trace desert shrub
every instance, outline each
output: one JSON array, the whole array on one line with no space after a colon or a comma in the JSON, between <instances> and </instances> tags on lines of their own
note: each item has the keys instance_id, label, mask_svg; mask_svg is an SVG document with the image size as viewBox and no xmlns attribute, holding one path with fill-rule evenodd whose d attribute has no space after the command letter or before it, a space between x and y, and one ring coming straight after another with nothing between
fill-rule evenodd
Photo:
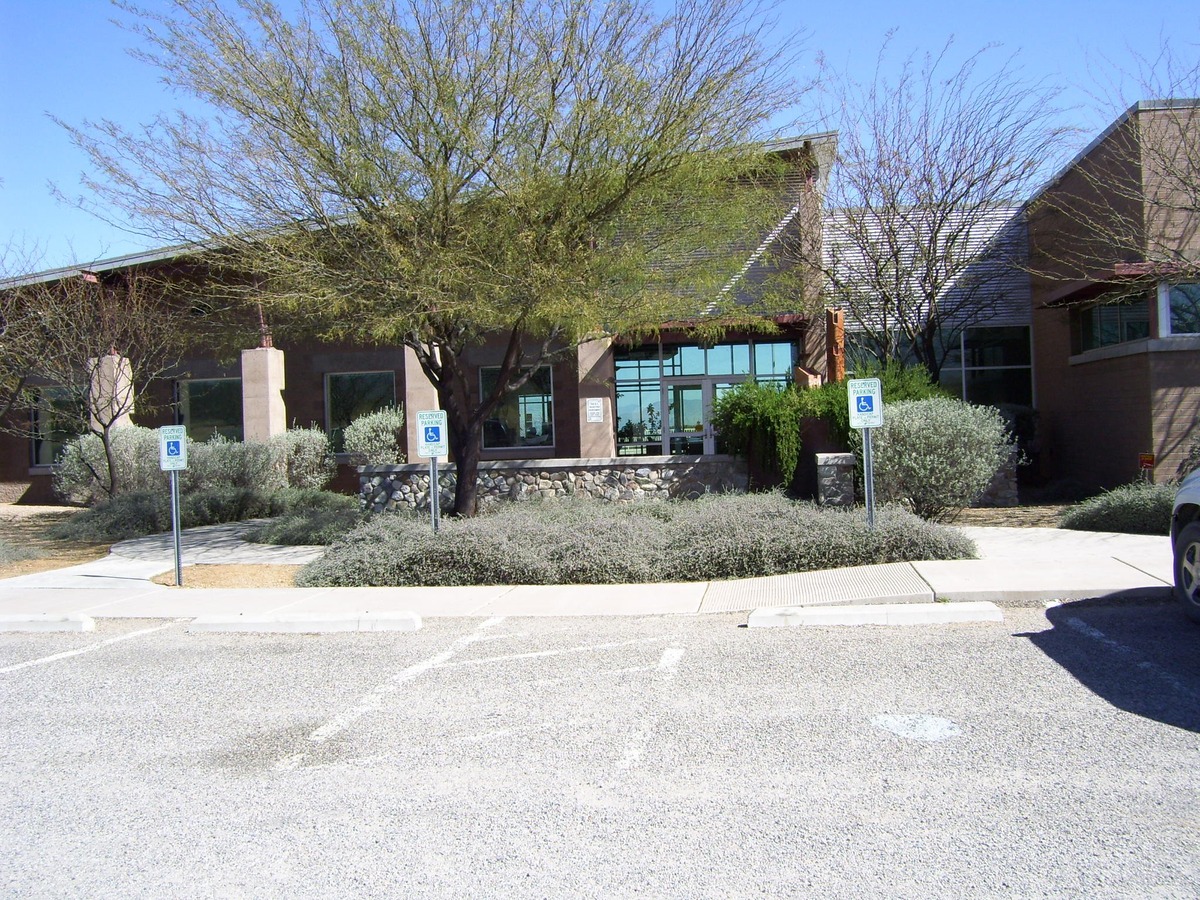
<instances>
[{"instance_id":1,"label":"desert shrub","mask_svg":"<svg viewBox=\"0 0 1200 900\"><path fill-rule=\"evenodd\" d=\"M881 500L905 501L922 518L933 521L946 519L976 500L1014 451L1005 421L994 408L973 405L950 398L931 398L926 400L889 403L885 406L884 424L873 433L876 488Z\"/></svg>"},{"instance_id":2,"label":"desert shrub","mask_svg":"<svg viewBox=\"0 0 1200 900\"><path fill-rule=\"evenodd\" d=\"M246 540L258 543L284 545L328 545L361 523L364 517L359 499L351 496L311 490L306 498L298 497L289 504L289 512L263 525L248 530L245 535Z\"/></svg>"},{"instance_id":3,"label":"desert shrub","mask_svg":"<svg viewBox=\"0 0 1200 900\"><path fill-rule=\"evenodd\" d=\"M797 392L792 388L785 389L775 385L746 381L719 397L713 404L712 422L725 441L729 451L747 458L768 483L791 483L800 458L800 406Z\"/></svg>"},{"instance_id":4,"label":"desert shrub","mask_svg":"<svg viewBox=\"0 0 1200 900\"><path fill-rule=\"evenodd\" d=\"M887 411L894 403L949 397L948 392L930 380L928 372L922 367L890 363L886 365L869 365L860 367L855 378L880 378L886 418ZM861 438L858 431L849 426L848 389L846 381L825 383L819 387L799 391L800 416L821 419L829 423L834 436L847 450L861 448Z\"/></svg>"},{"instance_id":5,"label":"desert shrub","mask_svg":"<svg viewBox=\"0 0 1200 900\"><path fill-rule=\"evenodd\" d=\"M8 541L0 539L0 565L5 565L16 562L29 559L38 558L41 554L33 548L14 544Z\"/></svg>"},{"instance_id":6,"label":"desert shrub","mask_svg":"<svg viewBox=\"0 0 1200 900\"><path fill-rule=\"evenodd\" d=\"M1169 534L1173 504L1177 486L1173 484L1134 483L1117 488L1084 501L1064 512L1058 527L1076 530L1162 535Z\"/></svg>"},{"instance_id":7,"label":"desert shrub","mask_svg":"<svg viewBox=\"0 0 1200 900\"><path fill-rule=\"evenodd\" d=\"M52 538L75 541L118 541L149 534L160 533L171 528L169 493L161 490L153 492L136 492L119 495L73 515L68 519L55 525L47 532Z\"/></svg>"},{"instance_id":8,"label":"desert shrub","mask_svg":"<svg viewBox=\"0 0 1200 900\"><path fill-rule=\"evenodd\" d=\"M828 509L772 493L752 495L712 495L698 500L611 505L587 500L506 504L473 519L444 519L440 532L434 535L425 517L408 513L376 515L330 545L324 556L302 569L296 583L307 586L356 585L460 585L483 584L632 583L749 577L840 566L936 558L964 558L974 555L974 546L958 532L927 523L900 509L881 510L875 530L868 530L863 512Z\"/></svg>"},{"instance_id":9,"label":"desert shrub","mask_svg":"<svg viewBox=\"0 0 1200 900\"><path fill-rule=\"evenodd\" d=\"M345 451L357 459L360 465L396 465L405 462L405 457L400 448L404 433L405 423L402 405L383 409L358 417L347 426L344 432Z\"/></svg>"},{"instance_id":10,"label":"desert shrub","mask_svg":"<svg viewBox=\"0 0 1200 900\"><path fill-rule=\"evenodd\" d=\"M89 433L67 442L59 456L53 478L53 489L58 496L67 502L90 505L109 496L109 474L101 437ZM162 490L167 483L167 476L159 468L159 438L156 430L137 426L125 426L110 430L117 494Z\"/></svg>"},{"instance_id":11,"label":"desert shrub","mask_svg":"<svg viewBox=\"0 0 1200 900\"><path fill-rule=\"evenodd\" d=\"M265 491L281 489L287 486L285 472L277 463L268 443L235 441L218 434L204 442L188 442L188 468L180 472L181 489L188 493L228 488ZM157 452L154 460L157 466Z\"/></svg>"},{"instance_id":12,"label":"desert shrub","mask_svg":"<svg viewBox=\"0 0 1200 900\"><path fill-rule=\"evenodd\" d=\"M272 436L268 443L274 464L284 473L287 487L319 490L329 483L336 473L336 462L328 436L320 427L305 428L293 427L285 432Z\"/></svg>"},{"instance_id":13,"label":"desert shrub","mask_svg":"<svg viewBox=\"0 0 1200 900\"><path fill-rule=\"evenodd\" d=\"M123 494L75 514L49 531L51 537L63 540L94 541L117 541L145 535L166 532L171 529L170 500L168 491ZM185 528L284 515L321 503L315 496L325 492L295 489L263 492L227 486L181 494L180 525Z\"/></svg>"}]
</instances>

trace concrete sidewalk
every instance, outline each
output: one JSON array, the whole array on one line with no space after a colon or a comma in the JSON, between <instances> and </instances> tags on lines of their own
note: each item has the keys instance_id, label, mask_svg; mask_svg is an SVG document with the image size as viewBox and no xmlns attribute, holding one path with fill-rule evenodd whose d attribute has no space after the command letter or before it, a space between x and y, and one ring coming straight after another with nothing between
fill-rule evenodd
<instances>
[{"instance_id":1,"label":"concrete sidewalk","mask_svg":"<svg viewBox=\"0 0 1200 900\"><path fill-rule=\"evenodd\" d=\"M1057 529L963 527L962 531L976 541L981 557L975 560L897 563L730 581L621 585L352 588L255 588L252 582L235 589L183 589L153 584L148 578L173 569L171 536L156 536L118 543L106 559L61 570L0 580L0 617L11 620L26 616L191 618L217 616L280 622L324 617L455 616L540 616L692 614L817 606L932 603L936 601L984 601L1002 605L1021 605L1113 595L1168 594L1172 579L1172 557L1168 538L1070 531ZM222 525L188 530L182 537L184 565L203 563L297 564L318 556L323 548L253 545L240 539L244 525Z\"/></svg>"}]
</instances>

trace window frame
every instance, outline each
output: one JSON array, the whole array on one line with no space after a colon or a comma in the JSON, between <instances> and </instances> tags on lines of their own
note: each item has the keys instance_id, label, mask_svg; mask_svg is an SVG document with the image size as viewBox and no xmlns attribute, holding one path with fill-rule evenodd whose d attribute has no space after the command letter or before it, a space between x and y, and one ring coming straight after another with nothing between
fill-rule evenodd
<instances>
[{"instance_id":1,"label":"window frame","mask_svg":"<svg viewBox=\"0 0 1200 900\"><path fill-rule=\"evenodd\" d=\"M488 446L486 423L480 434L480 449L487 452L522 451L533 449L542 450L552 450L556 447L557 433L555 419L554 366L543 364L535 368L528 381L516 392L510 393L500 401L493 414L497 413L506 403L516 401L519 419L521 412L521 392L532 383L539 372L544 371L548 374L548 385L547 392L534 395L544 398L542 404L549 403L548 415L543 414L543 422L550 424L549 442L535 443L525 443L527 438L522 436L519 442L505 445ZM485 395L484 374L492 371L498 373L502 367L497 364L478 367L478 385L481 399Z\"/></svg>"},{"instance_id":2,"label":"window frame","mask_svg":"<svg viewBox=\"0 0 1200 900\"><path fill-rule=\"evenodd\" d=\"M240 419L236 424L237 437L224 436L231 440L244 441L245 414L244 399L241 388L243 380L241 376L220 376L208 378L183 378L175 380L173 419L175 425L183 425L189 429L189 438L196 439L191 433L191 421L184 421L183 408L184 388L196 383L237 382L240 401Z\"/></svg>"},{"instance_id":3,"label":"window frame","mask_svg":"<svg viewBox=\"0 0 1200 900\"><path fill-rule=\"evenodd\" d=\"M1171 290L1182 285L1193 286L1200 290L1200 281L1186 281L1176 282L1160 281L1157 286L1158 320L1158 332L1160 337L1181 336L1192 336L1200 334L1200 328L1196 331L1175 331L1172 313Z\"/></svg>"},{"instance_id":4,"label":"window frame","mask_svg":"<svg viewBox=\"0 0 1200 900\"><path fill-rule=\"evenodd\" d=\"M323 373L323 398L325 431L330 440L332 446L336 447L338 442L333 423L333 413L331 399L330 384L331 378L378 375L388 375L391 380L391 401L378 409L395 407L397 403L396 371L391 369L336 371ZM339 457L347 457L346 450L335 450L335 455ZM343 431L354 419L350 419L341 429Z\"/></svg>"}]
</instances>

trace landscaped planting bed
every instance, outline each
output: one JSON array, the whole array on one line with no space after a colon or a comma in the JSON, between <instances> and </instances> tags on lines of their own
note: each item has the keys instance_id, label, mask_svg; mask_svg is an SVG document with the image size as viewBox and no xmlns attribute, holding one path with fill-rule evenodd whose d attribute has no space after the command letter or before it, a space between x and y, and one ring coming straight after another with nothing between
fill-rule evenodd
<instances>
[{"instance_id":1,"label":"landscaped planting bed","mask_svg":"<svg viewBox=\"0 0 1200 900\"><path fill-rule=\"evenodd\" d=\"M300 586L363 586L529 584L607 584L730 579L898 561L970 558L976 554L973 543L955 530L931 524L900 509L880 509L874 529L868 529L863 511L823 508L774 494L725 494L690 501L648 502L618 505L586 501L508 503L474 519L443 519L439 533L434 534L426 517L404 513L377 515L333 543L322 557L303 568L296 579Z\"/></svg>"}]
</instances>

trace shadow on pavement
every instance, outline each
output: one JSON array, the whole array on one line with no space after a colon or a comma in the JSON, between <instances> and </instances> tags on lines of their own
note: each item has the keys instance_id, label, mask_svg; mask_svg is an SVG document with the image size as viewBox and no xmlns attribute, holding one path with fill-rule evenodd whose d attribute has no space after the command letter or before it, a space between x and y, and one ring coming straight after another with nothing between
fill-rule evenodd
<instances>
[{"instance_id":1,"label":"shadow on pavement","mask_svg":"<svg viewBox=\"0 0 1200 900\"><path fill-rule=\"evenodd\" d=\"M1072 602L1048 609L1046 614L1053 627L1046 631L1016 635L1025 637L1097 695L1122 710L1186 730L1200 733L1200 624L1190 621L1176 601L1163 599L1161 593L1149 600L1142 592L1122 592L1091 600Z\"/></svg>"}]
</instances>

